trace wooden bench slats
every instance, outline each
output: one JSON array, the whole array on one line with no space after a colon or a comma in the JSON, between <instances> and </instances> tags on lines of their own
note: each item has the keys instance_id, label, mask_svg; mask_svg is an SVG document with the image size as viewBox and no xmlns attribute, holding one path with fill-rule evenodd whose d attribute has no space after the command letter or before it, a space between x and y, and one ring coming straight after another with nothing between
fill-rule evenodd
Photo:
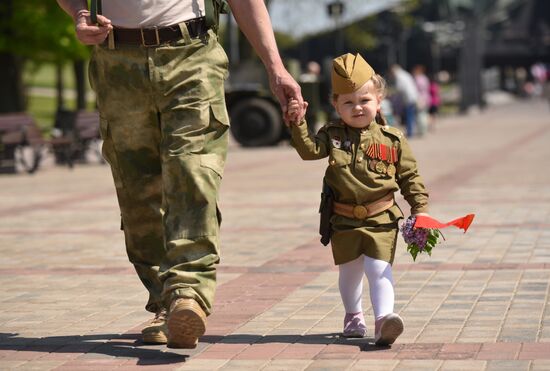
<instances>
[{"instance_id":1,"label":"wooden bench slats","mask_svg":"<svg viewBox=\"0 0 550 371\"><path fill-rule=\"evenodd\" d=\"M0 114L0 173L16 173L15 153L18 146L29 146L33 148L34 154L34 162L25 168L29 172L33 172L37 169L40 159L40 147L47 142L44 138L40 130L37 126L33 118L28 114L24 112L19 112L15 113L10 113Z\"/></svg>"}]
</instances>

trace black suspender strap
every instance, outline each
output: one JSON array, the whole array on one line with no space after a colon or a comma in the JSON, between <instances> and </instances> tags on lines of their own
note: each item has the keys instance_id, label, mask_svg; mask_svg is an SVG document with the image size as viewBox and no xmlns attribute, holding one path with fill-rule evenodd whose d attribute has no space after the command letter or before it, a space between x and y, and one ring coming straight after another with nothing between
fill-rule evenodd
<instances>
[{"instance_id":1,"label":"black suspender strap","mask_svg":"<svg viewBox=\"0 0 550 371\"><path fill-rule=\"evenodd\" d=\"M90 15L91 21L93 24L97 24L97 16L98 14L102 14L102 1L100 0L91 0L90 9Z\"/></svg>"},{"instance_id":2,"label":"black suspender strap","mask_svg":"<svg viewBox=\"0 0 550 371\"><path fill-rule=\"evenodd\" d=\"M219 17L220 13L224 13L224 14L228 12L228 5L226 0L205 0L205 15L206 27L213 29L217 34L219 23Z\"/></svg>"},{"instance_id":3,"label":"black suspender strap","mask_svg":"<svg viewBox=\"0 0 550 371\"><path fill-rule=\"evenodd\" d=\"M211 28L214 21L214 0L205 0L205 17L206 25L210 28Z\"/></svg>"}]
</instances>

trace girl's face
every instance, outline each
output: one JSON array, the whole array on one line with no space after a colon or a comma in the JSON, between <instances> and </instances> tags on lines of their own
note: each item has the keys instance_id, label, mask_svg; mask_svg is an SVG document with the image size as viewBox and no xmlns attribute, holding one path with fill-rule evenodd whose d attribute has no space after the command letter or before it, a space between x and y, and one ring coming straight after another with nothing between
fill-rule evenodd
<instances>
[{"instance_id":1,"label":"girl's face","mask_svg":"<svg viewBox=\"0 0 550 371\"><path fill-rule=\"evenodd\" d=\"M348 126L356 128L363 128L368 127L371 122L375 119L377 113L380 109L381 101L380 95L378 94L372 81L370 79L359 89L352 93L338 95L337 99L332 103L340 117Z\"/></svg>"}]
</instances>

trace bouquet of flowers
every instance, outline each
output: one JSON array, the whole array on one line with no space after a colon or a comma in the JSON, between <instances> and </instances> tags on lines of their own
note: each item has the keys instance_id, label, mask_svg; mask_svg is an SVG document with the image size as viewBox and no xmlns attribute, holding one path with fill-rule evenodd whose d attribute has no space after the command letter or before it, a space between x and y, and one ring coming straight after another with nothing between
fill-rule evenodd
<instances>
[{"instance_id":1,"label":"bouquet of flowers","mask_svg":"<svg viewBox=\"0 0 550 371\"><path fill-rule=\"evenodd\" d=\"M445 239L439 229L433 228L429 228L415 227L416 220L416 216L410 215L400 228L405 242L407 243L407 250L411 255L414 262L418 254L424 252L431 256L432 250L439 242L440 237L441 238Z\"/></svg>"},{"instance_id":2,"label":"bouquet of flowers","mask_svg":"<svg viewBox=\"0 0 550 371\"><path fill-rule=\"evenodd\" d=\"M465 216L451 221L447 223L442 223L426 215L410 215L400 228L404 239L407 244L407 251L412 255L414 262L419 253L426 252L431 256L432 249L440 242L440 238L444 238L439 229L450 226L454 226L464 230L466 233L476 214L469 214Z\"/></svg>"}]
</instances>

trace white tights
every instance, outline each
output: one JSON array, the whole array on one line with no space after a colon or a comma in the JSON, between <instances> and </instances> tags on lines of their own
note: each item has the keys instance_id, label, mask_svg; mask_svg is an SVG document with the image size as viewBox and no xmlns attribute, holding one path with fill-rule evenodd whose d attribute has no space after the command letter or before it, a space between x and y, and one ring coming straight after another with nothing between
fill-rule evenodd
<instances>
[{"instance_id":1,"label":"white tights","mask_svg":"<svg viewBox=\"0 0 550 371\"><path fill-rule=\"evenodd\" d=\"M370 298L376 320L394 311L394 294L392 272L391 266L388 262L374 259L363 255L358 258L350 262L339 265L339 289L346 313L353 313L362 312L362 307L361 300L363 288L363 274L366 274L369 284Z\"/></svg>"}]
</instances>

